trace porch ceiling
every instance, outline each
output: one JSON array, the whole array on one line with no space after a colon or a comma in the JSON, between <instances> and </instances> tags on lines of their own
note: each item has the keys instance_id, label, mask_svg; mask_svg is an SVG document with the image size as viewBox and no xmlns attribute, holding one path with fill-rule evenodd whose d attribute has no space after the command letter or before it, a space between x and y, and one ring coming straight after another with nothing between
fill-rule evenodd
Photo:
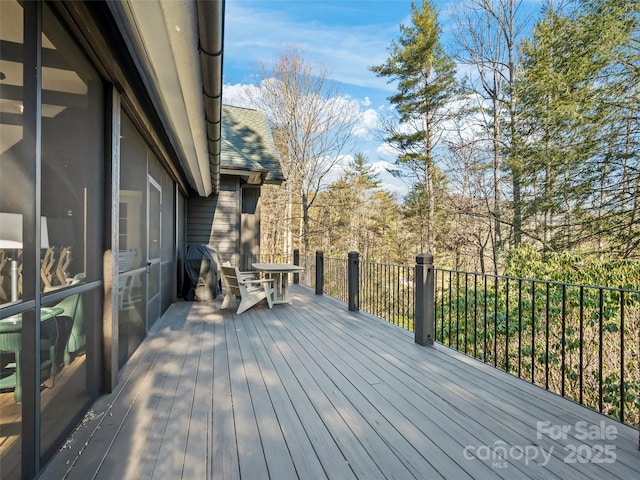
<instances>
[{"instance_id":1,"label":"porch ceiling","mask_svg":"<svg viewBox=\"0 0 640 480\"><path fill-rule=\"evenodd\" d=\"M117 7L129 26L130 47L135 53L141 68L147 72L148 87L156 92L161 103L160 107L168 127L175 133L178 143L175 147L190 184L199 195L204 196L217 192L219 185L220 135L222 79L222 60L224 0L189 1L151 0L119 3Z\"/></svg>"}]
</instances>

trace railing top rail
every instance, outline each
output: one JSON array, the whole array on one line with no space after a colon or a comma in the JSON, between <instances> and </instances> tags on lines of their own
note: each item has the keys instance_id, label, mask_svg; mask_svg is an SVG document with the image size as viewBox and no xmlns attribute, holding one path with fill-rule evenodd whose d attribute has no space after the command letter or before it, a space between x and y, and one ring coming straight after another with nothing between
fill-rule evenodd
<instances>
[{"instance_id":1,"label":"railing top rail","mask_svg":"<svg viewBox=\"0 0 640 480\"><path fill-rule=\"evenodd\" d=\"M361 263L375 264L387 267L409 268L414 268L415 266L416 265L412 265L393 263L385 263L366 260L361 260Z\"/></svg>"},{"instance_id":2,"label":"railing top rail","mask_svg":"<svg viewBox=\"0 0 640 480\"><path fill-rule=\"evenodd\" d=\"M640 294L640 289L635 289L619 287L613 287L564 282L548 280L525 278L527 277L518 277L476 272L471 272L449 269L440 268L436 267L434 270L442 272L448 272L467 275L482 276L497 279L511 280L554 285L583 288L598 289L621 292L636 294Z\"/></svg>"},{"instance_id":3,"label":"railing top rail","mask_svg":"<svg viewBox=\"0 0 640 480\"><path fill-rule=\"evenodd\" d=\"M360 258L359 262L362 264L365 263L369 264L373 264L390 267L410 268L414 268L414 265L403 264L395 263L390 263L376 262L371 260ZM324 257L325 260L348 261L347 259L338 257Z\"/></svg>"}]
</instances>

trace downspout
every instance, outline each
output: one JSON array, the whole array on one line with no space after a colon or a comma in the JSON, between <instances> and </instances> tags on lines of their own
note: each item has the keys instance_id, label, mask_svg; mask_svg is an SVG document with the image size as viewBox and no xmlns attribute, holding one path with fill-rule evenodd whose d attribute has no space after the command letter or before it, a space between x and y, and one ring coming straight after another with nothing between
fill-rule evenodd
<instances>
[{"instance_id":1,"label":"downspout","mask_svg":"<svg viewBox=\"0 0 640 480\"><path fill-rule=\"evenodd\" d=\"M224 0L197 0L199 44L200 58L202 69L203 94L209 153L209 159L212 189L214 194L218 194L220 185L221 120L222 110L222 88L223 82L222 77L224 26L224 10L225 4Z\"/></svg>"}]
</instances>

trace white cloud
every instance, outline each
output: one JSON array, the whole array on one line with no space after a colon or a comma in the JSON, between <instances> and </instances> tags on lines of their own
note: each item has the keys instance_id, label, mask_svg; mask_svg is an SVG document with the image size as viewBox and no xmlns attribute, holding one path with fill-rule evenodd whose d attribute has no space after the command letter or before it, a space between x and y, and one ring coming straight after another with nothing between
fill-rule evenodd
<instances>
[{"instance_id":1,"label":"white cloud","mask_svg":"<svg viewBox=\"0 0 640 480\"><path fill-rule=\"evenodd\" d=\"M391 159L397 157L398 153L397 149L386 142L379 145L376 150L377 153L384 158L388 158Z\"/></svg>"},{"instance_id":2,"label":"white cloud","mask_svg":"<svg viewBox=\"0 0 640 480\"><path fill-rule=\"evenodd\" d=\"M366 127L370 129L374 129L378 127L379 117L377 111L374 109L366 109L362 114L362 120Z\"/></svg>"},{"instance_id":3,"label":"white cloud","mask_svg":"<svg viewBox=\"0 0 640 480\"><path fill-rule=\"evenodd\" d=\"M388 84L386 79L377 77L368 70L370 66L383 63L387 55L387 49L391 40L397 36L398 32L397 26L329 24L316 21L298 22L282 10L276 12L249 6L240 2L227 2L225 17L225 63L252 65L273 61L279 57L282 47L294 45L301 49L308 58L315 63L330 65L330 75L334 80L362 87L374 88L387 91L393 90L393 85Z\"/></svg>"},{"instance_id":4,"label":"white cloud","mask_svg":"<svg viewBox=\"0 0 640 480\"><path fill-rule=\"evenodd\" d=\"M359 138L368 139L373 138L379 124L379 119L378 112L374 109L368 109L360 112L358 120L353 130L353 134Z\"/></svg>"},{"instance_id":5,"label":"white cloud","mask_svg":"<svg viewBox=\"0 0 640 480\"><path fill-rule=\"evenodd\" d=\"M380 161L372 162L370 163L371 167L374 172L378 174L387 173L388 169L393 168L394 164L388 161L382 160L378 160Z\"/></svg>"},{"instance_id":6,"label":"white cloud","mask_svg":"<svg viewBox=\"0 0 640 480\"><path fill-rule=\"evenodd\" d=\"M249 99L259 91L260 87L253 85L233 84L235 85L228 84L223 85L223 103L229 105L248 108L255 108L255 106Z\"/></svg>"},{"instance_id":7,"label":"white cloud","mask_svg":"<svg viewBox=\"0 0 640 480\"><path fill-rule=\"evenodd\" d=\"M387 143L379 144L375 140L379 125L381 112L379 108L369 108L363 109L362 106L368 104L368 99L357 99L342 97L335 97L331 99L352 115L356 115L358 119L352 133L356 138L356 144L353 151L364 154L369 159L373 169L379 176L382 188L401 197L407 193L407 186L400 180L388 173L387 169L393 167L393 161L398 153ZM249 108L256 108L247 98L259 98L262 87L258 85L224 84L224 103ZM325 180L326 185L339 179L353 159L353 154L342 154L333 165ZM378 161L370 161L375 157Z\"/></svg>"},{"instance_id":8,"label":"white cloud","mask_svg":"<svg viewBox=\"0 0 640 480\"><path fill-rule=\"evenodd\" d=\"M393 179L395 183L389 183L382 180L381 186L383 189L388 191L396 195L398 199L402 199L405 195L406 196L409 190L407 186L401 183L397 183L397 179Z\"/></svg>"},{"instance_id":9,"label":"white cloud","mask_svg":"<svg viewBox=\"0 0 640 480\"><path fill-rule=\"evenodd\" d=\"M351 120L355 119L355 123L352 130L353 135L361 139L369 140L373 139L379 123L379 116L377 111L372 108L367 109L363 111L360 105L366 105L371 103L369 99L359 100L342 96L336 96L327 100L333 104L331 108L332 111L342 112L346 123L351 123ZM223 88L224 103L230 105L249 108L256 108L256 104L249 99L260 99L262 95L262 85L273 79L264 79L260 85L244 84L225 84Z\"/></svg>"}]
</instances>

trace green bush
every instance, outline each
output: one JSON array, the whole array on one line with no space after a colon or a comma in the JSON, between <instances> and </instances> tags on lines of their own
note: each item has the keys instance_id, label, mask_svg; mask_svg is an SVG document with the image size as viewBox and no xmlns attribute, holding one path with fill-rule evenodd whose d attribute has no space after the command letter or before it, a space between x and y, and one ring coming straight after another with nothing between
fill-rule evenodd
<instances>
[{"instance_id":1,"label":"green bush","mask_svg":"<svg viewBox=\"0 0 640 480\"><path fill-rule=\"evenodd\" d=\"M565 253L543 257L531 248L523 247L511 252L507 258L505 276L498 277L443 271L436 272L441 278L436 280L436 338L445 344L595 409L602 403L602 411L635 426L639 425L638 397L640 393L640 374L638 366L640 319L640 296L637 290L640 277L640 263L631 261L601 262L581 262L577 255Z\"/></svg>"}]
</instances>

